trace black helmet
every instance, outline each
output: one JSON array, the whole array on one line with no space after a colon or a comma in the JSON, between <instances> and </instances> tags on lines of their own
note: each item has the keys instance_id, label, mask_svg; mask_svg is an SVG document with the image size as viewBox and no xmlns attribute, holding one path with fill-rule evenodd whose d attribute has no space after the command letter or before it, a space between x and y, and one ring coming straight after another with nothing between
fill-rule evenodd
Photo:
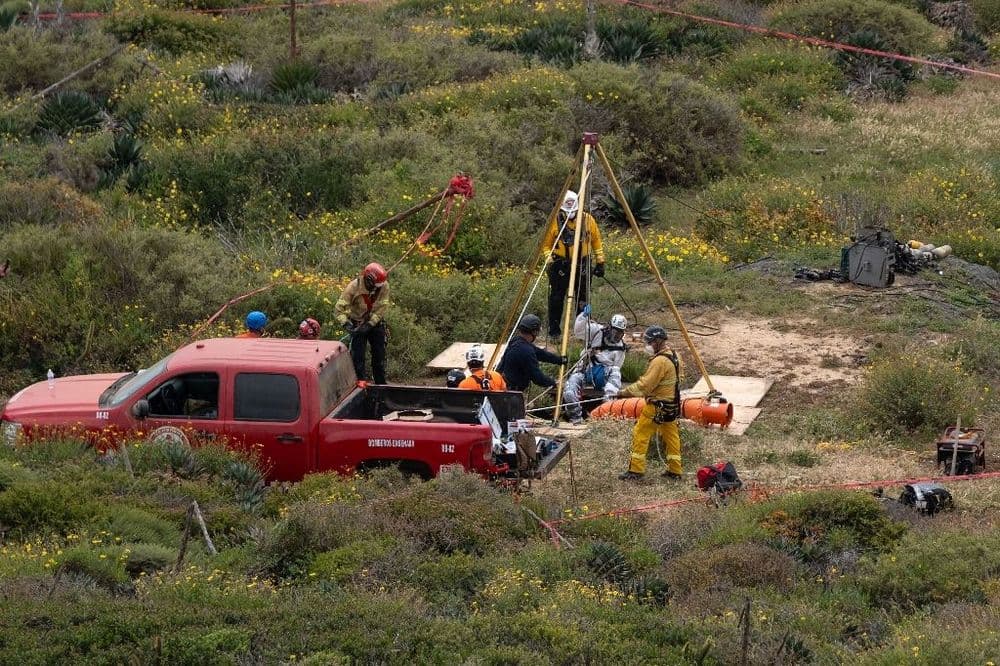
<instances>
[{"instance_id":1,"label":"black helmet","mask_svg":"<svg viewBox=\"0 0 1000 666\"><path fill-rule=\"evenodd\" d=\"M464 370L456 368L451 370L447 373L446 382L447 387L452 388L457 388L458 386L466 377Z\"/></svg>"},{"instance_id":2,"label":"black helmet","mask_svg":"<svg viewBox=\"0 0 1000 666\"><path fill-rule=\"evenodd\" d=\"M643 337L645 342L652 342L655 340L667 340L667 331L661 326L654 325L648 327L645 331Z\"/></svg>"},{"instance_id":3,"label":"black helmet","mask_svg":"<svg viewBox=\"0 0 1000 666\"><path fill-rule=\"evenodd\" d=\"M517 327L518 330L534 334L537 334L541 329L542 323L539 317L533 314L529 314L522 317Z\"/></svg>"}]
</instances>

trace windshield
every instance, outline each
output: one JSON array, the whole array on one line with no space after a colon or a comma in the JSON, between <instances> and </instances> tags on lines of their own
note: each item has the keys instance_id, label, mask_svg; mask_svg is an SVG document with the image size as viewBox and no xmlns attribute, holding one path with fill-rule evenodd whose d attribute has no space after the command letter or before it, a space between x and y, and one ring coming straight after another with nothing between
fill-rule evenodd
<instances>
[{"instance_id":1,"label":"windshield","mask_svg":"<svg viewBox=\"0 0 1000 666\"><path fill-rule=\"evenodd\" d=\"M117 406L132 396L152 379L163 373L167 368L168 362L172 355L161 360L149 368L140 370L125 376L118 380L108 389L108 394L99 402L103 406Z\"/></svg>"}]
</instances>

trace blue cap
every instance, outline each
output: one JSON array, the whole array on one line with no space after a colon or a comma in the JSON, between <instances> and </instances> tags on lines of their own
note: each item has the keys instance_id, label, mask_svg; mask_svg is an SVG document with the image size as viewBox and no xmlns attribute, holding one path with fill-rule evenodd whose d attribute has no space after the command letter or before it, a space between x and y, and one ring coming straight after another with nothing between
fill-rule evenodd
<instances>
[{"instance_id":1,"label":"blue cap","mask_svg":"<svg viewBox=\"0 0 1000 666\"><path fill-rule=\"evenodd\" d=\"M251 331L262 331L269 321L267 317L262 311L252 311L247 316L245 322L247 328Z\"/></svg>"}]
</instances>

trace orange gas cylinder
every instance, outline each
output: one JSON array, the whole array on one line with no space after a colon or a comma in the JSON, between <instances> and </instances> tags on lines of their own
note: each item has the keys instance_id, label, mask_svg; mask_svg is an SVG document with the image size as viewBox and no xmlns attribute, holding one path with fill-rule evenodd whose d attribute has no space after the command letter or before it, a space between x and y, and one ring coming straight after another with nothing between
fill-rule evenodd
<instances>
[{"instance_id":1,"label":"orange gas cylinder","mask_svg":"<svg viewBox=\"0 0 1000 666\"><path fill-rule=\"evenodd\" d=\"M703 426L714 425L719 425L725 429L732 421L734 411L733 404L720 399L715 405L706 397L685 398L681 402L681 412L683 417Z\"/></svg>"},{"instance_id":2,"label":"orange gas cylinder","mask_svg":"<svg viewBox=\"0 0 1000 666\"><path fill-rule=\"evenodd\" d=\"M626 398L624 399L618 399L603 403L590 412L590 418L595 419L607 418L630 419L637 419L646 403L643 398Z\"/></svg>"}]
</instances>

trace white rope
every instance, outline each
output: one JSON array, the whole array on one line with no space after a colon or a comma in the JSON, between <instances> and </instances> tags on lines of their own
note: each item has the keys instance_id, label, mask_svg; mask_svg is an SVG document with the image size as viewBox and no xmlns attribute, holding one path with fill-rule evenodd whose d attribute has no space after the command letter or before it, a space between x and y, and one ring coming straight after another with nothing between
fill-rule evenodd
<instances>
[{"instance_id":1,"label":"white rope","mask_svg":"<svg viewBox=\"0 0 1000 666\"><path fill-rule=\"evenodd\" d=\"M523 307L516 320L516 323L507 339L505 343L505 347L509 347L511 341L518 330L518 325L523 317L531 302L534 294L538 287L545 273L555 247L555 243L546 256L546 260L542 262L542 267L526 299ZM557 241L561 237L569 222L568 216L562 226L558 231L556 237Z\"/></svg>"}]
</instances>

